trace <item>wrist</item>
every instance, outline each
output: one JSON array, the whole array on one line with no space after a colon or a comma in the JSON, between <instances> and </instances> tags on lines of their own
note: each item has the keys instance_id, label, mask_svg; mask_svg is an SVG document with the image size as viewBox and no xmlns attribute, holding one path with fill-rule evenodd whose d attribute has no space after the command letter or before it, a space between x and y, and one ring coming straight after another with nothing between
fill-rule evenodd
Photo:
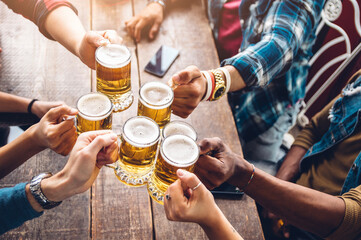
<instances>
[{"instance_id":1,"label":"wrist","mask_svg":"<svg viewBox=\"0 0 361 240\"><path fill-rule=\"evenodd\" d=\"M73 190L70 183L62 172L60 172L56 174L49 178L43 179L41 183L41 188L43 193L50 201L59 202L64 200L68 198L73 195Z\"/></svg>"},{"instance_id":2,"label":"wrist","mask_svg":"<svg viewBox=\"0 0 361 240\"><path fill-rule=\"evenodd\" d=\"M216 204L214 202L214 208L210 208L209 214L205 220L197 223L205 230L206 228L211 229L213 229L220 225L220 223L222 220L222 219L224 216L222 212Z\"/></svg>"},{"instance_id":3,"label":"wrist","mask_svg":"<svg viewBox=\"0 0 361 240\"><path fill-rule=\"evenodd\" d=\"M154 6L157 5L161 7L163 11L165 9L166 5L166 4L164 0L148 0L148 5L152 5L151 4Z\"/></svg>"},{"instance_id":4,"label":"wrist","mask_svg":"<svg viewBox=\"0 0 361 240\"><path fill-rule=\"evenodd\" d=\"M37 152L39 152L44 150L48 147L41 143L42 142L39 136L38 137L38 132L41 131L37 128L39 128L39 123L38 123L33 125L28 129L27 129L25 133L27 133L29 137L29 142L30 142L32 146L33 144L32 149L35 150Z\"/></svg>"},{"instance_id":5,"label":"wrist","mask_svg":"<svg viewBox=\"0 0 361 240\"><path fill-rule=\"evenodd\" d=\"M251 178L253 174L253 165L240 156L237 155L237 159L239 159L235 162L235 166L234 171L231 177L228 181L230 184L236 186L241 189L245 187Z\"/></svg>"}]
</instances>

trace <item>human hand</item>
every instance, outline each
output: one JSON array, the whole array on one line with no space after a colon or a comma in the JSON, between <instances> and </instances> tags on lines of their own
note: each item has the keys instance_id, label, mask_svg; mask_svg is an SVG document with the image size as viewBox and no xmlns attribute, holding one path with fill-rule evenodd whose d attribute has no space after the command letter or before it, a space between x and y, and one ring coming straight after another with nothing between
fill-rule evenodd
<instances>
[{"instance_id":1,"label":"human hand","mask_svg":"<svg viewBox=\"0 0 361 240\"><path fill-rule=\"evenodd\" d=\"M285 222L285 221L275 214L268 210L264 208L262 208L260 214L262 216L265 228L270 238L275 239L289 239L290 237L290 225Z\"/></svg>"},{"instance_id":2,"label":"human hand","mask_svg":"<svg viewBox=\"0 0 361 240\"><path fill-rule=\"evenodd\" d=\"M50 109L43 117L40 122L32 126L32 129L34 133L34 141L38 144L40 148L49 148L58 153L64 155L68 155L75 143L77 137L76 133L76 129L73 120L67 120L63 121L63 118L67 116L72 116L77 114L77 110L64 105L54 108Z\"/></svg>"},{"instance_id":3,"label":"human hand","mask_svg":"<svg viewBox=\"0 0 361 240\"><path fill-rule=\"evenodd\" d=\"M227 145L223 143L221 139L216 137L217 138L208 138L204 139L199 143L200 149L200 157L196 163L195 170L195 174L198 176L208 189L212 189L220 185L225 182L227 182L234 186L243 187L247 182L250 176L249 171L251 174L253 169L251 164L244 160L243 154L239 155L235 154L231 150Z\"/></svg>"},{"instance_id":4,"label":"human hand","mask_svg":"<svg viewBox=\"0 0 361 240\"><path fill-rule=\"evenodd\" d=\"M101 165L97 164L102 151L109 154L103 154L102 162L111 162L115 161L114 156L118 149L113 147L117 140L117 135L107 130L101 130L99 131L94 131L86 132L80 135L71 153L67 163L61 171L50 178L43 180L41 184L45 196L52 201L61 201L71 196L84 192L90 188L99 173Z\"/></svg>"},{"instance_id":5,"label":"human hand","mask_svg":"<svg viewBox=\"0 0 361 240\"><path fill-rule=\"evenodd\" d=\"M95 69L95 52L98 47L103 46L109 43L109 42L112 43L121 44L124 40L118 35L116 31L112 30L107 30L103 31L88 31L84 36L82 40L78 49L77 55L81 60L84 63L89 67L93 69Z\"/></svg>"},{"instance_id":6,"label":"human hand","mask_svg":"<svg viewBox=\"0 0 361 240\"><path fill-rule=\"evenodd\" d=\"M35 101L32 106L31 108L31 112L37 116L38 118L42 118L51 108L53 108L57 107L61 105L64 105L64 102L58 101L54 102L48 101Z\"/></svg>"},{"instance_id":7,"label":"human hand","mask_svg":"<svg viewBox=\"0 0 361 240\"><path fill-rule=\"evenodd\" d=\"M150 40L154 39L158 32L161 24L163 20L163 6L162 6L156 2L148 4L138 15L132 17L132 18L125 22L126 28L131 37L135 38L136 42L140 42L141 38L141 33L144 28L150 28L149 31L148 36Z\"/></svg>"},{"instance_id":8,"label":"human hand","mask_svg":"<svg viewBox=\"0 0 361 240\"><path fill-rule=\"evenodd\" d=\"M172 87L174 91L174 98L172 106L173 113L183 118L187 118L199 104L205 94L206 90L206 86L207 82L204 76L196 66L190 66L182 71L172 76L172 79L167 83Z\"/></svg>"},{"instance_id":9,"label":"human hand","mask_svg":"<svg viewBox=\"0 0 361 240\"><path fill-rule=\"evenodd\" d=\"M194 190L192 189L202 182L194 174L184 170L180 169L177 172L178 180L169 186L165 194L171 197L164 199L164 207L167 218L173 221L194 222L204 226L210 224L213 220L218 219L218 215L220 211L216 204L212 195L203 184L202 184Z\"/></svg>"}]
</instances>

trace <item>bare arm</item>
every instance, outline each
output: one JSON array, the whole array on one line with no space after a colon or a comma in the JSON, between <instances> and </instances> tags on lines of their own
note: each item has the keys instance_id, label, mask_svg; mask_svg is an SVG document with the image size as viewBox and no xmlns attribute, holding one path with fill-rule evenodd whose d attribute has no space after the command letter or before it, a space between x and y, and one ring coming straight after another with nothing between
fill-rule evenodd
<instances>
[{"instance_id":1,"label":"bare arm","mask_svg":"<svg viewBox=\"0 0 361 240\"><path fill-rule=\"evenodd\" d=\"M289 223L308 231L312 232L322 237L326 236L339 226L345 214L345 205L343 200L333 196L324 193L300 186L296 184L276 178L256 168L253 179L247 187L246 186L253 172L253 167L241 156L234 153L218 138L211 138L200 141L201 154L209 153L212 149L213 156L203 155L198 160L195 171L205 185L209 188L213 188L226 181L233 185L245 190L245 192L260 204L273 213L281 217Z\"/></svg>"},{"instance_id":2,"label":"bare arm","mask_svg":"<svg viewBox=\"0 0 361 240\"><path fill-rule=\"evenodd\" d=\"M199 224L211 240L224 239L224 240L243 239L237 232L223 214L216 204L212 194L208 191L206 187L201 184L195 191L193 188L199 184L200 180L192 173L179 169L177 172L178 180L168 187L166 194L172 198L165 198L164 203L164 207L167 218L173 221L194 222Z\"/></svg>"},{"instance_id":3,"label":"bare arm","mask_svg":"<svg viewBox=\"0 0 361 240\"><path fill-rule=\"evenodd\" d=\"M102 45L106 45L109 41L112 43L122 43L122 39L114 30L96 31L90 31L86 32L80 20L73 10L65 6L61 6L50 12L45 21L44 25L46 30L52 37L80 59L85 64L90 68L95 69L95 52L98 47Z\"/></svg>"},{"instance_id":4,"label":"bare arm","mask_svg":"<svg viewBox=\"0 0 361 240\"><path fill-rule=\"evenodd\" d=\"M337 197L308 188L286 181L280 180L258 169L250 185L247 187L245 192L261 205L284 219L289 223L316 234L322 237L326 237L338 227L344 218L345 212L345 204L343 200ZM244 182L238 185L239 186L244 186Z\"/></svg>"},{"instance_id":5,"label":"bare arm","mask_svg":"<svg viewBox=\"0 0 361 240\"><path fill-rule=\"evenodd\" d=\"M25 98L10 94L2 92L0 92L0 112L27 112L27 108L31 100L32 99Z\"/></svg>"},{"instance_id":6,"label":"bare arm","mask_svg":"<svg viewBox=\"0 0 361 240\"><path fill-rule=\"evenodd\" d=\"M281 166L276 175L276 177L286 181L291 181L291 182L295 181L297 177L299 174L299 165L303 157L306 153L307 151L306 149L295 145L291 147L291 148L284 159L284 161Z\"/></svg>"},{"instance_id":7,"label":"bare arm","mask_svg":"<svg viewBox=\"0 0 361 240\"><path fill-rule=\"evenodd\" d=\"M2 178L36 154L47 148L50 148L59 154L66 155L70 152L76 140L76 130L73 121L67 121L59 122L63 115L73 115L77 113L76 110L65 106L61 106L51 110L43 117L39 123L35 124L13 141L1 148L0 149L0 178Z\"/></svg>"}]
</instances>

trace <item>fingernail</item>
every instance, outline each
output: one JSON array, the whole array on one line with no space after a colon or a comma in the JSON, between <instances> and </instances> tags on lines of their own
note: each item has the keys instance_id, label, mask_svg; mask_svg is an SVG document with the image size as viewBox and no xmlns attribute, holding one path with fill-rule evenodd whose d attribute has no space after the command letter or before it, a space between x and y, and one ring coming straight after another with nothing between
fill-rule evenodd
<instances>
[{"instance_id":1,"label":"fingernail","mask_svg":"<svg viewBox=\"0 0 361 240\"><path fill-rule=\"evenodd\" d=\"M107 39L101 39L99 42L99 44L103 46L104 45L110 44L110 41Z\"/></svg>"},{"instance_id":2,"label":"fingernail","mask_svg":"<svg viewBox=\"0 0 361 240\"><path fill-rule=\"evenodd\" d=\"M111 138L111 140L116 140L117 139L117 135L112 133Z\"/></svg>"},{"instance_id":3,"label":"fingernail","mask_svg":"<svg viewBox=\"0 0 361 240\"><path fill-rule=\"evenodd\" d=\"M185 175L186 173L187 172L181 169L178 169L177 172L178 176L181 177Z\"/></svg>"}]
</instances>

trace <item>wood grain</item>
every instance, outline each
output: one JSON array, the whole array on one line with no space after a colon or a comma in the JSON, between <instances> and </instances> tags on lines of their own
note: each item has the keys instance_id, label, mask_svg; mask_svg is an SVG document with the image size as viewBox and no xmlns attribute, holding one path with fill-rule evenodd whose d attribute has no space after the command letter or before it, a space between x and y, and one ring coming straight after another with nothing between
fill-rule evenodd
<instances>
[{"instance_id":1,"label":"wood grain","mask_svg":"<svg viewBox=\"0 0 361 240\"><path fill-rule=\"evenodd\" d=\"M130 187L123 184L117 179L112 169L103 168L92 189L92 239L152 239L152 221L150 200L145 186L141 187ZM118 135L121 127L128 118L136 115L137 111L137 107L139 83L138 67L136 51L136 46L133 41L127 34L124 28L124 22L132 16L132 5L131 1L108 0L92 0L92 25L94 30L109 29L113 29L117 31L119 35L123 37L124 43L132 52L132 66L131 70L132 82L132 90L135 98L131 107L125 111L113 114L113 129L115 128ZM93 75L93 86L95 90L95 72Z\"/></svg>"},{"instance_id":2,"label":"wood grain","mask_svg":"<svg viewBox=\"0 0 361 240\"><path fill-rule=\"evenodd\" d=\"M196 1L186 0L173 5L165 18L158 35L154 41L150 41L145 38L138 44L138 50L140 77L142 83L150 81L158 81L167 82L173 74L185 68L190 65L194 65L203 70L213 69L219 66L219 61L211 31L205 13L205 9L201 1ZM237 153L241 153L241 148L230 108L225 97L219 101L210 103L201 103L195 110L186 120L192 124L197 131L199 140L208 137L219 137L230 146L233 151ZM240 200L215 199L218 205L234 227L246 239L263 239L263 235L254 201L246 195ZM166 219L163 207L153 201L153 207L154 229L156 239L208 239L201 229L196 224L171 222ZM152 56L162 44L173 47L180 50L180 55L162 79L153 76L143 71L144 67ZM135 1L135 13L139 13L143 9L146 4L145 0ZM172 115L172 119L180 119L177 117Z\"/></svg>"},{"instance_id":3,"label":"wood grain","mask_svg":"<svg viewBox=\"0 0 361 240\"><path fill-rule=\"evenodd\" d=\"M0 90L6 92L26 97L44 100L60 100L74 107L77 97L90 91L90 71L81 61L56 42L48 40L41 34L33 23L14 13L0 2L0 34L1 58L0 79ZM89 193L86 192L63 202L58 208L47 211L42 217L25 223L24 225L1 236L0 239L87 239L89 235ZM67 158L58 155L50 150L46 150L30 159L24 164L6 177L0 180L0 187L12 186L20 182L29 181L33 175L46 171L56 172L62 169L66 162ZM80 11L79 15L85 27L89 29L89 1L77 0L73 3Z\"/></svg>"}]
</instances>

